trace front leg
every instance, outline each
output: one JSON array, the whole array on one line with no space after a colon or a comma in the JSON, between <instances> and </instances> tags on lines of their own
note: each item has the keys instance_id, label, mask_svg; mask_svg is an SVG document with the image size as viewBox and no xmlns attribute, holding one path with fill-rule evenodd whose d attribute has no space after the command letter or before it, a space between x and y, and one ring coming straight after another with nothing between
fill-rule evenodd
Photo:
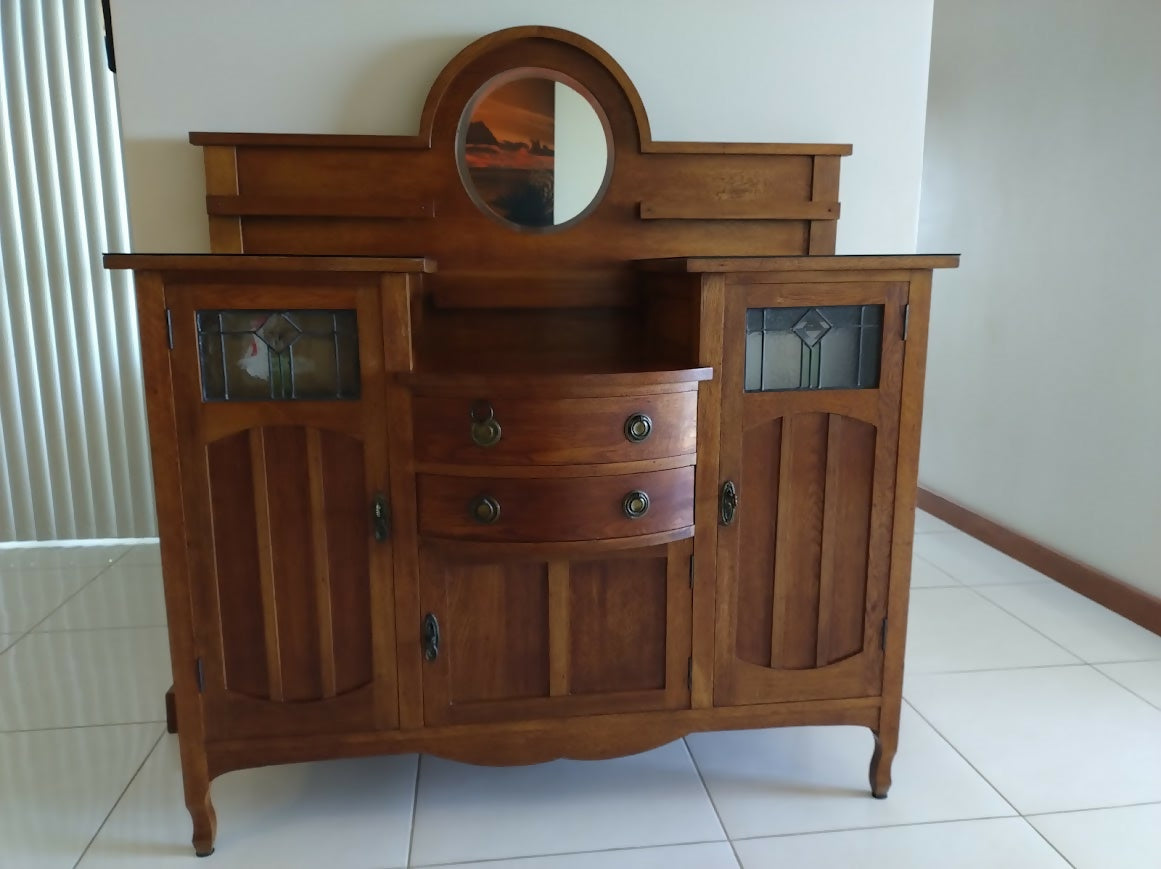
<instances>
[{"instance_id":1,"label":"front leg","mask_svg":"<svg viewBox=\"0 0 1161 869\"><path fill-rule=\"evenodd\" d=\"M206 857L213 853L217 827L216 815L211 799L211 780L204 745L195 742L191 733L183 732L178 735L182 769L185 803L191 817L193 828L192 842L197 857Z\"/></svg>"},{"instance_id":2,"label":"front leg","mask_svg":"<svg viewBox=\"0 0 1161 869\"><path fill-rule=\"evenodd\" d=\"M877 799L886 799L891 783L891 767L897 749L898 739L898 727L884 729L877 732L873 731L874 741L874 749L870 765L869 776L872 795Z\"/></svg>"},{"instance_id":3,"label":"front leg","mask_svg":"<svg viewBox=\"0 0 1161 869\"><path fill-rule=\"evenodd\" d=\"M191 789L187 783L186 791L187 799L187 807L190 812L193 825L192 843L197 857L206 857L213 854L216 834L216 813L211 801L209 784L207 780L199 793L191 794Z\"/></svg>"}]
</instances>

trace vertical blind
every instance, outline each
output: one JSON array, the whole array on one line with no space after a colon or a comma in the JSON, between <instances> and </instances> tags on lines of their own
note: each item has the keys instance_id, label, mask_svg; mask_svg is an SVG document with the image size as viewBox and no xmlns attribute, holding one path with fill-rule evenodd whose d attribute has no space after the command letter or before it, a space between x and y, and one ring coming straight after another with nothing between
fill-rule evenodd
<instances>
[{"instance_id":1,"label":"vertical blind","mask_svg":"<svg viewBox=\"0 0 1161 869\"><path fill-rule=\"evenodd\" d=\"M130 278L102 270L101 252L129 250L128 229L113 74L106 68L100 0L0 0L0 280L3 292L0 302L0 541L153 536L155 528L136 323Z\"/></svg>"}]
</instances>

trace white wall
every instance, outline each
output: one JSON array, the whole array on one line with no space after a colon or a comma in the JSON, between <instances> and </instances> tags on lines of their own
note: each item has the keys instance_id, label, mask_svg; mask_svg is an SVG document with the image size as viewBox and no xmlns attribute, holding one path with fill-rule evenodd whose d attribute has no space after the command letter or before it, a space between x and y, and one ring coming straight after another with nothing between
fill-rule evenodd
<instances>
[{"instance_id":1,"label":"white wall","mask_svg":"<svg viewBox=\"0 0 1161 869\"><path fill-rule=\"evenodd\" d=\"M535 3L524 0L389 2L382 0L113 0L119 91L134 249L140 251L207 251L200 155L185 139L189 130L414 134L426 92L445 62L475 38L502 27L530 24L559 25L592 39L616 57L639 89L657 139L855 143L855 154L843 160L842 213L837 239L841 252L910 252L914 250L923 141L932 0L810 0L733 0L727 3L680 0L587 0L583 3Z\"/></svg>"},{"instance_id":2,"label":"white wall","mask_svg":"<svg viewBox=\"0 0 1161 869\"><path fill-rule=\"evenodd\" d=\"M1161 285L1154 256L1161 236L1161 4L1154 0L972 0L937 0L935 18L919 248L962 250L962 268L938 276L933 313L921 474L922 484L1023 533L1151 592L1161 595Z\"/></svg>"}]
</instances>

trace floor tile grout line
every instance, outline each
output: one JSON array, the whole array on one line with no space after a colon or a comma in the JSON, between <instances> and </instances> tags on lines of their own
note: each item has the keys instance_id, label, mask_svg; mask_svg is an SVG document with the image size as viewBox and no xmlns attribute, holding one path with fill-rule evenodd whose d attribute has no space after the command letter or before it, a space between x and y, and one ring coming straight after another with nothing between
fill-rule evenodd
<instances>
[{"instance_id":1,"label":"floor tile grout line","mask_svg":"<svg viewBox=\"0 0 1161 869\"><path fill-rule=\"evenodd\" d=\"M916 677L965 674L972 673L980 673L1007 672L1021 670L1030 670L1072 668L1093 665L1079 659L1075 661L1052 664L1035 664L1001 667L987 667L964 669L938 670L923 670L917 669L917 665L912 664L908 669L910 675Z\"/></svg>"},{"instance_id":2,"label":"floor tile grout line","mask_svg":"<svg viewBox=\"0 0 1161 869\"><path fill-rule=\"evenodd\" d=\"M904 697L904 702L922 720L986 783L1013 810L1023 823L1037 834L1068 865L1073 869L1077 869L1053 843L1048 840L1017 808L1006 795L979 770L948 737L941 732L917 707Z\"/></svg>"},{"instance_id":3,"label":"floor tile grout line","mask_svg":"<svg viewBox=\"0 0 1161 869\"><path fill-rule=\"evenodd\" d=\"M927 718L910 700L903 698L903 702L923 721L984 781L992 788L995 792L1018 816L1023 817L1023 815L1000 789L993 783L964 755L962 751Z\"/></svg>"},{"instance_id":4,"label":"floor tile grout line","mask_svg":"<svg viewBox=\"0 0 1161 869\"><path fill-rule=\"evenodd\" d=\"M43 617L29 628L28 630L17 642L24 639L27 635L33 633L37 628L90 585L112 568L119 560L120 560L119 558L107 564L93 576L81 584L74 592L70 594L59 604L51 610Z\"/></svg>"},{"instance_id":5,"label":"floor tile grout line","mask_svg":"<svg viewBox=\"0 0 1161 869\"><path fill-rule=\"evenodd\" d=\"M904 697L904 702L942 738L977 774L995 790L997 794L1015 810L1017 811L1018 815L1026 821L1031 817L1079 812L1096 811L1112 808L1120 808L1141 805L1161 805L1161 801L1149 801L1113 806L1103 806L1089 807L1082 809L1073 809L1062 812L1039 812L1026 814L1019 811L1003 793L1002 791L977 769L955 745L908 699ZM1052 843L1037 830L1037 832L1071 866L1071 863ZM1083 661L1081 665L1082 666L1096 670L1096 666ZM1106 674L1101 674L1104 675L1120 687L1125 688ZM1050 669L1047 667L1036 667L1034 668L1013 668L1016 669ZM1078 665L1059 665L1064 666L1074 667ZM992 671L976 671L979 672L994 672ZM1034 825L1028 824L1034 828L1035 829ZM1125 690L1131 690L1126 687Z\"/></svg>"},{"instance_id":6,"label":"floor tile grout line","mask_svg":"<svg viewBox=\"0 0 1161 869\"><path fill-rule=\"evenodd\" d=\"M122 721L102 723L54 726L38 728L0 729L0 735L20 733L31 733L70 730L104 727L115 727L156 724L163 724L167 722L164 718L136 721Z\"/></svg>"},{"instance_id":7,"label":"floor tile grout line","mask_svg":"<svg viewBox=\"0 0 1161 869\"><path fill-rule=\"evenodd\" d=\"M1027 826L1049 846L1054 852L1058 854L1065 863L1073 869L1077 869L1076 865L1066 857L1064 853L1041 831L1025 816L1021 816L1021 818Z\"/></svg>"},{"instance_id":8,"label":"floor tile grout line","mask_svg":"<svg viewBox=\"0 0 1161 869\"><path fill-rule=\"evenodd\" d=\"M728 839L703 840L687 842L639 845L576 851L565 851L542 854L531 854L515 856L498 857L451 862L416 864L408 869L454 869L461 866L535 859L581 855L609 854L632 851L644 851L654 849L707 845L730 844Z\"/></svg>"},{"instance_id":9,"label":"floor tile grout line","mask_svg":"<svg viewBox=\"0 0 1161 869\"><path fill-rule=\"evenodd\" d=\"M1133 663L1152 660L1161 660L1152 658L1136 659L1112 662L1095 662L1089 661L1076 652L1062 644L998 602L985 595L980 589L994 587L1005 587L1015 585L1042 585L1038 582L991 583L979 585L969 585L959 580L946 571L921 556L914 556L928 562L956 580L964 587L1027 627L1082 663L1092 665L1110 663ZM954 588L954 586L922 586L917 588L913 587L911 591L937 590L948 588ZM1094 601L1090 601L1103 609L1108 609ZM1025 669L1023 668L995 668L999 669ZM946 671L950 672L974 672L972 671ZM1050 579L1055 585L1060 584ZM1062 666L1060 665L1045 665L1049 666Z\"/></svg>"},{"instance_id":10,"label":"floor tile grout line","mask_svg":"<svg viewBox=\"0 0 1161 869\"><path fill-rule=\"evenodd\" d=\"M124 798L133 783L141 772L145 765L157 750L167 733L162 729L150 750L146 752L144 757L106 814L74 864L73 869L77 868L84 859L98 836L108 822L117 807Z\"/></svg>"},{"instance_id":11,"label":"floor tile grout line","mask_svg":"<svg viewBox=\"0 0 1161 869\"><path fill-rule=\"evenodd\" d=\"M1024 816L1026 819L1055 816L1069 814L1076 814L1151 806L1161 806L1161 800L1151 800L1147 801L1077 809L1070 809L1058 811L1040 812L1030 813Z\"/></svg>"},{"instance_id":12,"label":"floor tile grout line","mask_svg":"<svg viewBox=\"0 0 1161 869\"><path fill-rule=\"evenodd\" d=\"M412 859L414 843L418 804L418 797L420 782L420 778L423 755L422 753L417 753L416 758L416 765L415 780L413 792L413 799L409 832L409 838L405 866L412 867Z\"/></svg>"},{"instance_id":13,"label":"floor tile grout line","mask_svg":"<svg viewBox=\"0 0 1161 869\"><path fill-rule=\"evenodd\" d=\"M0 651L0 655L4 655L12 650L22 641L34 632L42 624L97 579L120 560L116 559L107 564L96 574L83 582L75 591L70 594L59 604L53 608L24 632L18 634L17 639L6 648ZM52 572L60 569L59 568L45 568L46 572Z\"/></svg>"},{"instance_id":14,"label":"floor tile grout line","mask_svg":"<svg viewBox=\"0 0 1161 869\"><path fill-rule=\"evenodd\" d=\"M933 586L936 587L957 587L964 586L964 583L945 569L919 554L913 553L912 561L918 560L923 562L930 567L952 580L953 586ZM914 590L914 585L911 590ZM923 589L923 586L918 587Z\"/></svg>"},{"instance_id":15,"label":"floor tile grout line","mask_svg":"<svg viewBox=\"0 0 1161 869\"><path fill-rule=\"evenodd\" d=\"M973 587L971 590L979 597L995 606L999 609L1044 638L1068 654L1073 656L1083 663L1088 663L1076 652L1066 647L1062 644L1002 605L988 597Z\"/></svg>"},{"instance_id":16,"label":"floor tile grout line","mask_svg":"<svg viewBox=\"0 0 1161 869\"><path fill-rule=\"evenodd\" d=\"M1124 684L1109 674L1099 668L1105 664L1089 663L1088 666L1092 668L1097 673L1144 702L1148 705L1156 709L1161 710L1161 704L1155 703L1142 695L1132 688ZM1123 663L1141 663L1139 662L1120 662ZM1154 663L1149 660L1144 663Z\"/></svg>"},{"instance_id":17,"label":"floor tile grout line","mask_svg":"<svg viewBox=\"0 0 1161 869\"><path fill-rule=\"evenodd\" d=\"M1022 815L990 815L962 818L953 818L859 826L820 829L737 837L730 841L743 842L779 838L790 838L814 835L823 835L874 830L896 829L956 823L969 823L998 820L1026 820Z\"/></svg>"},{"instance_id":18,"label":"floor tile grout line","mask_svg":"<svg viewBox=\"0 0 1161 869\"><path fill-rule=\"evenodd\" d=\"M938 569L966 587L973 588L977 585L1022 585L1041 584L1046 581L1056 584L1061 584L1049 576L1039 572L995 548L969 535L963 534L969 539L975 541L988 550L1039 574L1042 579L1017 580L1008 582L973 584L956 576L952 570L917 552L913 552L913 558L918 558Z\"/></svg>"},{"instance_id":19,"label":"floor tile grout line","mask_svg":"<svg viewBox=\"0 0 1161 869\"><path fill-rule=\"evenodd\" d=\"M67 633L81 633L110 630L127 630L167 628L167 623L154 624L116 625L91 627L57 628L53 628L38 630L33 630L29 632L39 635Z\"/></svg>"},{"instance_id":20,"label":"floor tile grout line","mask_svg":"<svg viewBox=\"0 0 1161 869\"><path fill-rule=\"evenodd\" d=\"M45 619L50 618L57 611L54 610L32 628L17 637L8 647L0 650L1 656L14 649L17 644L35 635L40 636L69 633L88 633L102 631L147 630L168 629L168 624L154 625L143 625L112 627L78 628L41 630L37 630L38 626L43 623ZM71 597L59 606L64 606L73 596ZM96 577L88 582L95 581Z\"/></svg>"},{"instance_id":21,"label":"floor tile grout line","mask_svg":"<svg viewBox=\"0 0 1161 869\"><path fill-rule=\"evenodd\" d=\"M731 850L738 865L739 869L742 867L742 862L725 825L723 816L714 799L704 775L693 754L686 737L682 737L681 741L688 755L717 819L723 834L730 845Z\"/></svg>"}]
</instances>

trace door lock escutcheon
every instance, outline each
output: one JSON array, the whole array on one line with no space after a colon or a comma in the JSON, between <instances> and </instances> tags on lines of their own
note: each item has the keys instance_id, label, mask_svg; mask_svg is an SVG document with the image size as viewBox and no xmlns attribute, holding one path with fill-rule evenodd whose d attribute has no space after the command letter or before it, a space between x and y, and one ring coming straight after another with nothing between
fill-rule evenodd
<instances>
[{"instance_id":1,"label":"door lock escutcheon","mask_svg":"<svg viewBox=\"0 0 1161 869\"><path fill-rule=\"evenodd\" d=\"M722 485L719 503L719 518L721 526L729 526L735 520L739 501L736 484L732 480L728 480Z\"/></svg>"},{"instance_id":2,"label":"door lock escutcheon","mask_svg":"<svg viewBox=\"0 0 1161 869\"><path fill-rule=\"evenodd\" d=\"M377 493L372 499L372 527L374 539L378 542L383 542L388 539L390 532L389 510L387 498L383 493Z\"/></svg>"},{"instance_id":3,"label":"door lock escutcheon","mask_svg":"<svg viewBox=\"0 0 1161 869\"><path fill-rule=\"evenodd\" d=\"M433 661L438 657L440 641L440 630L438 621L434 613L428 612L424 618L422 636L422 644L425 661Z\"/></svg>"}]
</instances>

